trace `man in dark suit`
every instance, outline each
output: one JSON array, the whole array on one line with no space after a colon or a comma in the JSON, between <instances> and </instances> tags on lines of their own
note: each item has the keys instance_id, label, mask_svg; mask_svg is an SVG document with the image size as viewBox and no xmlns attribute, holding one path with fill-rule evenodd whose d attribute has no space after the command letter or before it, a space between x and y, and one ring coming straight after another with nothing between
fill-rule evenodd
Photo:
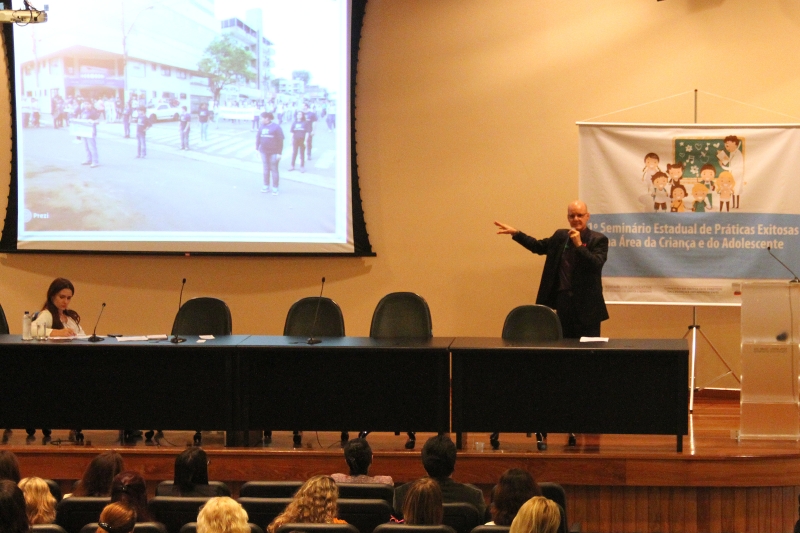
<instances>
[{"instance_id":1,"label":"man in dark suit","mask_svg":"<svg viewBox=\"0 0 800 533\"><path fill-rule=\"evenodd\" d=\"M559 229L550 238L536 239L506 224L495 222L498 234L511 234L514 240L532 252L546 257L536 303L555 309L560 319L564 338L599 337L601 322L609 318L603 296L601 276L603 266L607 259L608 239L604 234L590 230L587 226L590 215L584 202L577 200L568 205L568 218L570 229Z\"/></svg>"}]
</instances>

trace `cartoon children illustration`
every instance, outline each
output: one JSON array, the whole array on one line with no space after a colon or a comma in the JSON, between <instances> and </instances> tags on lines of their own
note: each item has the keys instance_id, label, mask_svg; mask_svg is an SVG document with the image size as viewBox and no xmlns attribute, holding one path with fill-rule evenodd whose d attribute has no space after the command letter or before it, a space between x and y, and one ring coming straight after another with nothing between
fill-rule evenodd
<instances>
[{"instance_id":1,"label":"cartoon children illustration","mask_svg":"<svg viewBox=\"0 0 800 533\"><path fill-rule=\"evenodd\" d=\"M683 201L687 195L687 191L683 185L678 184L673 186L670 194L672 201L670 211L673 212L685 212L685 207Z\"/></svg>"},{"instance_id":2,"label":"cartoon children illustration","mask_svg":"<svg viewBox=\"0 0 800 533\"><path fill-rule=\"evenodd\" d=\"M743 155L740 149L741 145L740 139L736 135L731 135L724 138L725 149L728 153L720 149L716 154L722 168L731 173L735 183L735 188L733 194L733 208L739 208L739 197L744 185L744 164Z\"/></svg>"},{"instance_id":3,"label":"cartoon children illustration","mask_svg":"<svg viewBox=\"0 0 800 533\"><path fill-rule=\"evenodd\" d=\"M722 212L723 202L726 207L726 211L730 212L730 204L734 194L734 190L736 182L730 171L722 171L717 179L716 185L720 201L720 212Z\"/></svg>"},{"instance_id":4,"label":"cartoon children illustration","mask_svg":"<svg viewBox=\"0 0 800 533\"><path fill-rule=\"evenodd\" d=\"M680 162L672 164L667 164L667 173L669 177L669 184L672 188L677 185L681 185L681 180L683 176L684 164Z\"/></svg>"},{"instance_id":5,"label":"cartoon children illustration","mask_svg":"<svg viewBox=\"0 0 800 533\"><path fill-rule=\"evenodd\" d=\"M654 174L661 171L659 164L659 156L655 153L652 152L645 155L644 160L645 165L643 169L642 183L645 188L645 192L651 195L653 187L652 182L652 178Z\"/></svg>"},{"instance_id":6,"label":"cartoon children illustration","mask_svg":"<svg viewBox=\"0 0 800 533\"><path fill-rule=\"evenodd\" d=\"M653 209L657 212L661 209L666 213L667 207L667 202L669 198L669 194L666 188L668 181L667 175L663 172L656 172L651 179L653 186L653 190L652 195L654 203Z\"/></svg>"},{"instance_id":7,"label":"cartoon children illustration","mask_svg":"<svg viewBox=\"0 0 800 533\"><path fill-rule=\"evenodd\" d=\"M708 187L699 181L692 187L692 196L695 198L692 206L692 211L697 212L706 212L706 210L711 208L711 197Z\"/></svg>"},{"instance_id":8,"label":"cartoon children illustration","mask_svg":"<svg viewBox=\"0 0 800 533\"><path fill-rule=\"evenodd\" d=\"M706 164L701 167L698 182L704 185L708 190L707 196L708 200L708 209L712 210L713 203L711 191L715 190L716 168L711 164Z\"/></svg>"}]
</instances>

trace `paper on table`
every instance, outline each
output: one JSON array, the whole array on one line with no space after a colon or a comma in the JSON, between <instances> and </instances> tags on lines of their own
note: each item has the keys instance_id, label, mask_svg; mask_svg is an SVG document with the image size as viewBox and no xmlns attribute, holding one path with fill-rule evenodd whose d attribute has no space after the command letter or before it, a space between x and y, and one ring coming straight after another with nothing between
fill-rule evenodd
<instances>
[{"instance_id":1,"label":"paper on table","mask_svg":"<svg viewBox=\"0 0 800 533\"><path fill-rule=\"evenodd\" d=\"M160 334L158 335L148 335L146 336L148 340L167 340L168 336L165 334Z\"/></svg>"},{"instance_id":2,"label":"paper on table","mask_svg":"<svg viewBox=\"0 0 800 533\"><path fill-rule=\"evenodd\" d=\"M579 342L608 342L609 338L603 337L581 337Z\"/></svg>"},{"instance_id":3,"label":"paper on table","mask_svg":"<svg viewBox=\"0 0 800 533\"><path fill-rule=\"evenodd\" d=\"M206 341L206 339L201 339L203 338L196 340L196 343L205 343Z\"/></svg>"},{"instance_id":4,"label":"paper on table","mask_svg":"<svg viewBox=\"0 0 800 533\"><path fill-rule=\"evenodd\" d=\"M213 340L215 337L212 335L199 335L199 338L205 340Z\"/></svg>"},{"instance_id":5,"label":"paper on table","mask_svg":"<svg viewBox=\"0 0 800 533\"><path fill-rule=\"evenodd\" d=\"M134 341L145 341L149 340L147 336L120 336L122 337L117 337L117 341L121 342Z\"/></svg>"}]
</instances>

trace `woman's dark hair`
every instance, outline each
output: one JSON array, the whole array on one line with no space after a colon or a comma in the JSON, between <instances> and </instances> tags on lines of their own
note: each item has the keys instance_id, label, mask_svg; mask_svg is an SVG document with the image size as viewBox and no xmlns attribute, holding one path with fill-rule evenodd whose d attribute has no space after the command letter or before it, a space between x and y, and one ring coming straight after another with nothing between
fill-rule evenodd
<instances>
[{"instance_id":1,"label":"woman's dark hair","mask_svg":"<svg viewBox=\"0 0 800 533\"><path fill-rule=\"evenodd\" d=\"M185 450L175 459L174 474L174 487L178 488L182 491L192 491L195 485L208 485L208 460L205 451L199 447L192 447Z\"/></svg>"},{"instance_id":2,"label":"woman's dark hair","mask_svg":"<svg viewBox=\"0 0 800 533\"><path fill-rule=\"evenodd\" d=\"M522 469L514 468L506 471L502 474L498 483L492 490L490 510L492 518L496 525L510 526L521 506L532 497L542 495L540 488L530 473Z\"/></svg>"},{"instance_id":3,"label":"woman's dark hair","mask_svg":"<svg viewBox=\"0 0 800 533\"><path fill-rule=\"evenodd\" d=\"M131 508L136 512L137 522L148 522L152 521L152 517L147 508L147 489L145 480L138 472L132 471L124 471L115 476L111 485L111 501L121 503Z\"/></svg>"},{"instance_id":4,"label":"woman's dark hair","mask_svg":"<svg viewBox=\"0 0 800 533\"><path fill-rule=\"evenodd\" d=\"M21 479L18 460L14 453L4 450L0 452L0 480L7 479L12 481L17 484L19 483Z\"/></svg>"},{"instance_id":5,"label":"woman's dark hair","mask_svg":"<svg viewBox=\"0 0 800 533\"><path fill-rule=\"evenodd\" d=\"M116 451L101 453L93 459L86 469L73 494L76 496L88 496L97 497L110 495L112 481L116 475L120 473L124 467L124 463L122 457Z\"/></svg>"},{"instance_id":6,"label":"woman's dark hair","mask_svg":"<svg viewBox=\"0 0 800 533\"><path fill-rule=\"evenodd\" d=\"M403 505L403 516L406 524L411 525L441 525L443 518L443 498L441 489L437 481L429 477L415 480L407 491Z\"/></svg>"},{"instance_id":7,"label":"woman's dark hair","mask_svg":"<svg viewBox=\"0 0 800 533\"><path fill-rule=\"evenodd\" d=\"M43 309L47 309L52 314L52 329L64 329L64 325L61 323L59 310L52 301L53 297L62 290L69 289L74 295L75 291L73 284L67 278L56 278L49 287L47 293L47 297ZM75 310L67 309L64 314L75 320L76 323L80 324L80 316Z\"/></svg>"},{"instance_id":8,"label":"woman's dark hair","mask_svg":"<svg viewBox=\"0 0 800 533\"><path fill-rule=\"evenodd\" d=\"M11 480L5 479L0 481L0 533L26 533L30 531L30 527L27 516L24 495L15 482Z\"/></svg>"},{"instance_id":9,"label":"woman's dark hair","mask_svg":"<svg viewBox=\"0 0 800 533\"><path fill-rule=\"evenodd\" d=\"M356 438L347 442L343 448L344 456L350 470L350 476L367 475L372 461L373 454L370 446L367 440L362 438Z\"/></svg>"}]
</instances>

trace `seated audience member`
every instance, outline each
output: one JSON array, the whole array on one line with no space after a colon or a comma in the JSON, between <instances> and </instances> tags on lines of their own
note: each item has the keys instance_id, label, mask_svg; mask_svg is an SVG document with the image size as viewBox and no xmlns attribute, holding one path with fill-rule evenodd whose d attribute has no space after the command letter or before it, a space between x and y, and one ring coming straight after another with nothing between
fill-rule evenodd
<instances>
[{"instance_id":1,"label":"seated audience member","mask_svg":"<svg viewBox=\"0 0 800 533\"><path fill-rule=\"evenodd\" d=\"M492 490L491 497L490 512L493 520L486 525L493 525L510 526L520 507L532 497L542 495L541 491L531 474L521 469L514 468L506 471L502 474L498 483Z\"/></svg>"},{"instance_id":2,"label":"seated audience member","mask_svg":"<svg viewBox=\"0 0 800 533\"><path fill-rule=\"evenodd\" d=\"M174 480L172 491L173 496L195 497L210 496L231 496L225 487L209 486L208 471L208 458L206 453L201 447L192 447L186 449L176 458L174 468Z\"/></svg>"},{"instance_id":3,"label":"seated audience member","mask_svg":"<svg viewBox=\"0 0 800 533\"><path fill-rule=\"evenodd\" d=\"M4 451L0 451L0 480L6 479L12 481L17 485L21 479L19 465L16 455L12 452L3 450Z\"/></svg>"},{"instance_id":4,"label":"seated audience member","mask_svg":"<svg viewBox=\"0 0 800 533\"><path fill-rule=\"evenodd\" d=\"M328 476L315 476L306 481L298 490L293 499L286 508L267 528L267 533L274 533L282 525L288 523L347 523L337 518L338 510L338 488L334 480Z\"/></svg>"},{"instance_id":5,"label":"seated audience member","mask_svg":"<svg viewBox=\"0 0 800 533\"><path fill-rule=\"evenodd\" d=\"M535 496L523 504L520 508L510 527L509 533L556 533L560 525L561 516L558 504L542 496Z\"/></svg>"},{"instance_id":6,"label":"seated audience member","mask_svg":"<svg viewBox=\"0 0 800 533\"><path fill-rule=\"evenodd\" d=\"M96 533L131 533L134 529L137 520L137 516L135 510L119 502L112 502L105 507L100 516L98 526Z\"/></svg>"},{"instance_id":7,"label":"seated audience member","mask_svg":"<svg viewBox=\"0 0 800 533\"><path fill-rule=\"evenodd\" d=\"M369 476L369 470L372 462L373 456L371 448L367 440L362 438L356 438L347 442L343 448L345 459L349 468L349 475L338 473L332 474L332 478L338 483L376 483L394 485L393 479L389 476Z\"/></svg>"},{"instance_id":8,"label":"seated audience member","mask_svg":"<svg viewBox=\"0 0 800 533\"><path fill-rule=\"evenodd\" d=\"M428 475L438 483L441 489L444 503L463 502L473 504L482 516L485 514L486 506L482 491L473 485L456 482L450 477L454 470L456 458L456 446L446 434L429 438L422 450L422 463ZM401 518L405 496L411 485L407 483L395 489L394 506L395 517Z\"/></svg>"},{"instance_id":9,"label":"seated audience member","mask_svg":"<svg viewBox=\"0 0 800 533\"><path fill-rule=\"evenodd\" d=\"M114 477L122 471L124 467L123 459L119 453L113 451L100 454L91 461L77 485L72 495L77 496L102 497L110 495L111 489L111 484Z\"/></svg>"},{"instance_id":10,"label":"seated audience member","mask_svg":"<svg viewBox=\"0 0 800 533\"><path fill-rule=\"evenodd\" d=\"M137 522L148 522L153 521L153 517L148 510L147 505L147 489L145 480L138 472L132 471L124 471L114 477L111 486L111 501L121 503L131 508L136 512Z\"/></svg>"},{"instance_id":11,"label":"seated audience member","mask_svg":"<svg viewBox=\"0 0 800 533\"><path fill-rule=\"evenodd\" d=\"M431 478L425 477L412 482L407 492L403 506L403 513L406 525L441 525L443 518L443 499L441 489L436 481Z\"/></svg>"},{"instance_id":12,"label":"seated audience member","mask_svg":"<svg viewBox=\"0 0 800 533\"><path fill-rule=\"evenodd\" d=\"M4 479L0 481L0 532L5 533L28 533L30 530L30 525L27 518L25 500L22 492L13 480Z\"/></svg>"},{"instance_id":13,"label":"seated audience member","mask_svg":"<svg viewBox=\"0 0 800 533\"><path fill-rule=\"evenodd\" d=\"M28 477L21 480L18 485L23 493L26 505L26 512L30 525L45 524L50 524L55 521L56 509L56 500L51 493L48 484L42 479L38 477Z\"/></svg>"},{"instance_id":14,"label":"seated audience member","mask_svg":"<svg viewBox=\"0 0 800 533\"><path fill-rule=\"evenodd\" d=\"M248 523L248 516L246 512L239 503L229 497L215 497L207 501L201 509L197 519L197 533L250 533L251 529Z\"/></svg>"}]
</instances>

